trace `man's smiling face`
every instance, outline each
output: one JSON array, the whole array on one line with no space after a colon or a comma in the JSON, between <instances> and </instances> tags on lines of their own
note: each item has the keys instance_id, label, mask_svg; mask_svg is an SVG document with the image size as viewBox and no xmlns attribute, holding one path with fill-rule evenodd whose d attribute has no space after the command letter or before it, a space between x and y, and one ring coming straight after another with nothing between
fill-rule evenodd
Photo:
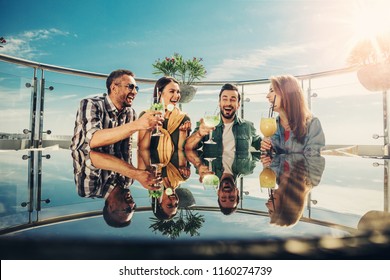
<instances>
[{"instance_id":1,"label":"man's smiling face","mask_svg":"<svg viewBox=\"0 0 390 280\"><path fill-rule=\"evenodd\" d=\"M240 105L240 104L237 91L233 90L224 90L221 95L220 98L219 102L220 110L222 117L227 120L232 120L234 117Z\"/></svg>"}]
</instances>

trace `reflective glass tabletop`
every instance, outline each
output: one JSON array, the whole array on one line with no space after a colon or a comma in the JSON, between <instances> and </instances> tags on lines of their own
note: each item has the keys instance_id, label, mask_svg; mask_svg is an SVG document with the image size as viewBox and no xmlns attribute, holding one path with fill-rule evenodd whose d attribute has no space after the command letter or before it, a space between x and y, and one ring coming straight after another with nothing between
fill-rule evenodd
<instances>
[{"instance_id":1,"label":"reflective glass tabletop","mask_svg":"<svg viewBox=\"0 0 390 280\"><path fill-rule=\"evenodd\" d=\"M0 238L2 259L182 259L261 258L272 259L281 258L316 259L339 258L388 258L390 244L389 183L388 178L389 164L388 159L325 155L308 159L300 155L285 155L275 156L270 166L263 166L258 153L253 152L218 155L204 155L200 152L176 153L167 157L141 152L133 149L126 155L103 152L75 154L70 151L53 146L45 149L0 152ZM157 176L160 180L150 184L153 179L150 174Z\"/></svg>"}]
</instances>

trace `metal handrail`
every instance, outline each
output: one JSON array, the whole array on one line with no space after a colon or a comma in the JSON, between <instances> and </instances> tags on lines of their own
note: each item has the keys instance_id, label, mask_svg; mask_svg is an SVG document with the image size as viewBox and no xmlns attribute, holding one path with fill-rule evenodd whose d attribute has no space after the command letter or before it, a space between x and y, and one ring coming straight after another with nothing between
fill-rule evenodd
<instances>
[{"instance_id":1,"label":"metal handrail","mask_svg":"<svg viewBox=\"0 0 390 280\"><path fill-rule=\"evenodd\" d=\"M3 54L0 54L0 61L31 67L33 68L46 70L60 73L80 76L84 76L93 78L106 79L108 74L87 71L69 68L32 61L11 56ZM194 85L211 86L220 86L226 83L230 83L238 85L246 85L265 84L269 83L269 78L261 78L263 79L243 80L219 81L202 81L194 82ZM349 67L345 68L339 69L320 72L301 75L297 75L296 77L301 80L315 78L324 77L352 72L357 70L357 67ZM137 82L152 84L156 82L156 79L144 78L137 78Z\"/></svg>"},{"instance_id":2,"label":"metal handrail","mask_svg":"<svg viewBox=\"0 0 390 280\"><path fill-rule=\"evenodd\" d=\"M59 224L63 223L76 221L96 217L102 215L103 210L91 210L93 211L88 211L53 217L36 221L9 227L8 228L0 229L0 235L6 235L12 233L12 234L28 230L35 229L39 227ZM300 220L303 223L311 224L336 229L347 232L353 234L359 233L358 229L340 224L320 220L311 218L301 217ZM264 217L268 217L269 213L265 211L250 209L240 208L235 212L243 214L259 216ZM194 206L189 209L194 211L215 212L220 212L220 208L213 206ZM152 207L148 206L144 206L142 207L138 207L134 212L147 212L152 211ZM306 239L310 241L310 238Z\"/></svg>"}]
</instances>

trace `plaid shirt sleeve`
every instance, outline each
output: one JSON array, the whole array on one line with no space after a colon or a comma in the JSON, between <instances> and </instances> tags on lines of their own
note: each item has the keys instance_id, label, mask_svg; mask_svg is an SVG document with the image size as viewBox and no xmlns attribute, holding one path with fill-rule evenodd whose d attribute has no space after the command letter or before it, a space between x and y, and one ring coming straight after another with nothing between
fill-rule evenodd
<instances>
[{"instance_id":1,"label":"plaid shirt sleeve","mask_svg":"<svg viewBox=\"0 0 390 280\"><path fill-rule=\"evenodd\" d=\"M80 103L76 118L74 135L72 139L71 149L73 150L88 146L94 133L98 130L103 129L103 109L101 105L103 103L98 103L91 99L83 99Z\"/></svg>"}]
</instances>

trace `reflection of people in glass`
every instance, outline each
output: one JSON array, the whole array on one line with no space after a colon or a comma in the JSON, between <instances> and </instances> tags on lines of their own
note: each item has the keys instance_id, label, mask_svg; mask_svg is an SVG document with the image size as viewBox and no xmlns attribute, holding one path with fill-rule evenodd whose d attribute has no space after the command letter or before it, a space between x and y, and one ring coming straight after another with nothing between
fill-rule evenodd
<instances>
[{"instance_id":1,"label":"reflection of people in glass","mask_svg":"<svg viewBox=\"0 0 390 280\"><path fill-rule=\"evenodd\" d=\"M118 152L113 155L93 150L89 152L85 150L79 149L72 152L74 163L74 176L79 195L82 197L97 198L105 198L105 205L103 209L103 216L108 225L115 227L123 227L129 225L135 209L135 203L131 194L130 187L133 183L133 179L137 180L146 188L153 189L153 185L162 180L155 177L153 172L149 170L140 170L135 168L131 163L131 155L127 152Z\"/></svg>"},{"instance_id":2,"label":"reflection of people in glass","mask_svg":"<svg viewBox=\"0 0 390 280\"><path fill-rule=\"evenodd\" d=\"M164 187L164 192L163 192L161 197L159 198L153 198L152 201L152 206L153 212L156 218L160 220L168 220L172 218L177 214L178 210L179 199L174 188L171 193L167 192L167 188Z\"/></svg>"},{"instance_id":3,"label":"reflection of people in glass","mask_svg":"<svg viewBox=\"0 0 390 280\"><path fill-rule=\"evenodd\" d=\"M152 223L149 227L155 232L160 232L164 235L174 239L178 238L183 232L192 236L199 235L198 231L201 227L204 221L203 216L193 212L191 208L196 202L191 193L188 189L180 187L182 183L186 181L190 176L190 166L187 158L182 150L177 150L172 154L166 150L151 151L147 150L138 150L138 162L140 167L154 166L162 176L162 180L161 184L162 190L161 194L154 192L148 192L152 199L151 205L154 217L150 219Z\"/></svg>"},{"instance_id":4,"label":"reflection of people in glass","mask_svg":"<svg viewBox=\"0 0 390 280\"><path fill-rule=\"evenodd\" d=\"M187 234L191 236L200 236L199 230L202 226L205 220L203 215L201 215L198 213L194 213L192 209L186 207L180 209L179 214L172 219L166 220L155 218L151 218L152 223L149 227L155 232L161 232L161 234L168 237L173 240L180 237L181 233Z\"/></svg>"},{"instance_id":5,"label":"reflection of people in glass","mask_svg":"<svg viewBox=\"0 0 390 280\"><path fill-rule=\"evenodd\" d=\"M222 159L223 172L220 178L220 182L219 187L217 192L218 198L218 204L222 213L226 215L230 215L236 211L239 202L240 194L236 182L238 176L234 175L232 168L234 160L234 152L230 152L228 153L224 153Z\"/></svg>"},{"instance_id":6,"label":"reflection of people in glass","mask_svg":"<svg viewBox=\"0 0 390 280\"><path fill-rule=\"evenodd\" d=\"M105 205L103 209L103 217L107 224L113 227L122 227L127 226L130 224L136 205L131 194L130 189L122 186L115 186L112 190L108 195L105 201Z\"/></svg>"},{"instance_id":7,"label":"reflection of people in glass","mask_svg":"<svg viewBox=\"0 0 390 280\"><path fill-rule=\"evenodd\" d=\"M256 158L248 151L224 151L221 155L217 156L213 153L212 154L204 153L198 154L196 151L190 150L185 152L189 161L193 164L200 176L199 180L203 183L203 178L208 174L215 174L219 179L219 185L217 190L218 204L222 213L226 215L232 214L236 211L240 197L240 192L237 186L237 182L238 178L252 173L256 165ZM211 164L212 170L208 169L208 163L206 159L210 159L211 157L213 159Z\"/></svg>"},{"instance_id":8,"label":"reflection of people in glass","mask_svg":"<svg viewBox=\"0 0 390 280\"><path fill-rule=\"evenodd\" d=\"M156 186L159 190L155 192L149 192L152 199L152 209L154 214L158 219L163 220L171 219L178 213L179 197L176 192L177 188L190 177L190 168L183 152L179 150L174 152L170 158L165 155L163 150L156 153L152 152L152 153L148 150L138 150L138 168L148 168L153 166L157 169L156 171L162 176L162 182Z\"/></svg>"},{"instance_id":9,"label":"reflection of people in glass","mask_svg":"<svg viewBox=\"0 0 390 280\"><path fill-rule=\"evenodd\" d=\"M277 175L277 180L278 188L271 190L269 198L266 205L269 210L270 219L270 223L279 226L293 226L298 222L302 215L309 194L313 187L319 184L325 165L325 159L320 156L306 157L301 154L290 154L288 155L278 155L274 157L270 166Z\"/></svg>"}]
</instances>

